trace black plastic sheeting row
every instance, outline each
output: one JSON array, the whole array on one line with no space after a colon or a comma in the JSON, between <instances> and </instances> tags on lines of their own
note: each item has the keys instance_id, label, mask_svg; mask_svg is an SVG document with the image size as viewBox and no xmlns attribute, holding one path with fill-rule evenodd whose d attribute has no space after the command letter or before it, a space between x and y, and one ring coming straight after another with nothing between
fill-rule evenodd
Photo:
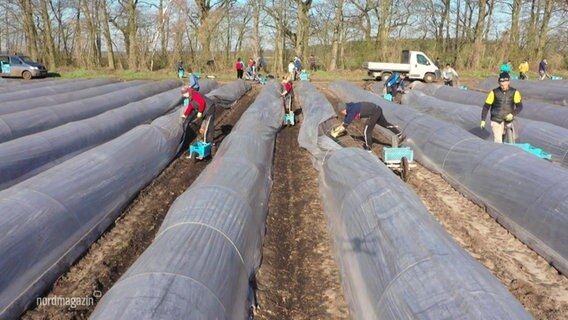
<instances>
[{"instance_id":1,"label":"black plastic sheeting row","mask_svg":"<svg viewBox=\"0 0 568 320\"><path fill-rule=\"evenodd\" d=\"M378 96L363 90L349 83L341 81L331 83L330 89L346 100L370 101L382 105L386 118L392 123L402 128L407 137L407 144L413 148L415 157L423 165L435 172L439 173L458 190L480 205L486 208L488 212L518 238L542 256L564 274L568 274L568 204L568 171L536 157L516 147L484 141L461 128L416 111L410 108L388 102Z\"/></svg>"},{"instance_id":2,"label":"black plastic sheeting row","mask_svg":"<svg viewBox=\"0 0 568 320\"><path fill-rule=\"evenodd\" d=\"M178 123L179 113L175 110L169 114L161 117L148 124L139 126L113 140L85 152L31 178L0 192L0 271L0 319L17 317L64 272L115 220L136 194L162 171L180 150L183 127Z\"/></svg>"},{"instance_id":3,"label":"black plastic sheeting row","mask_svg":"<svg viewBox=\"0 0 568 320\"><path fill-rule=\"evenodd\" d=\"M97 116L83 120L73 122L48 130L16 139L0 144L0 190L7 188L17 183L46 170L70 158L95 146L115 138L134 127L164 114L180 104L181 100L180 90L176 88L165 92L103 113ZM213 81L202 82L201 93L207 93L218 84Z\"/></svg>"},{"instance_id":4,"label":"black plastic sheeting row","mask_svg":"<svg viewBox=\"0 0 568 320\"><path fill-rule=\"evenodd\" d=\"M66 103L67 102L89 98L119 90L140 85L149 82L139 80L137 81L117 82L104 85L95 86L71 92L68 92L46 96L38 96L33 94L33 90L25 91L29 97L25 99L7 102L3 102L0 94L0 115L24 111L26 110Z\"/></svg>"},{"instance_id":5,"label":"black plastic sheeting row","mask_svg":"<svg viewBox=\"0 0 568 320\"><path fill-rule=\"evenodd\" d=\"M546 122L568 129L568 108L557 105L547 103L523 98L523 109L518 117ZM463 90L447 86L443 86L432 84L427 84L420 87L420 90L439 99L466 104L474 104L482 107L487 97L487 93L478 92L467 90ZM377 92L377 86L373 84L372 88L373 92ZM521 95L523 94L521 90Z\"/></svg>"},{"instance_id":6,"label":"black plastic sheeting row","mask_svg":"<svg viewBox=\"0 0 568 320\"><path fill-rule=\"evenodd\" d=\"M417 195L408 189L405 184L374 156L360 149L350 148L329 148L328 138L313 136L318 129L313 127L329 118L333 110L312 85L302 83L296 89L305 116L301 132L312 132L310 136L298 137L303 147L309 150L322 149L313 155L321 158L315 163L320 163L320 191L342 278L343 287L349 304L351 317L357 319L531 319L523 307L492 274L467 254L435 220L423 205Z\"/></svg>"},{"instance_id":7,"label":"black plastic sheeting row","mask_svg":"<svg viewBox=\"0 0 568 320\"><path fill-rule=\"evenodd\" d=\"M152 244L103 297L90 319L141 319L150 317L154 319L246 319L251 305L251 288L249 282L254 275L260 263L269 195L272 186L271 169L276 132L280 129L285 114L280 96L280 83L271 80L261 92L256 100L242 116L228 137L224 139L222 144L212 161L188 190L174 202Z\"/></svg>"},{"instance_id":8,"label":"black plastic sheeting row","mask_svg":"<svg viewBox=\"0 0 568 320\"><path fill-rule=\"evenodd\" d=\"M554 81L533 81L511 80L510 86L519 90L522 96L527 98L545 101L547 102L564 106L568 106L568 88L553 85ZM480 82L476 87L482 90L488 91L498 87L497 78L489 78Z\"/></svg>"},{"instance_id":9,"label":"black plastic sheeting row","mask_svg":"<svg viewBox=\"0 0 568 320\"><path fill-rule=\"evenodd\" d=\"M219 88L219 90L215 90L208 95L209 98L215 101L216 105L221 106L224 108L231 108L234 102L236 102L233 97L235 95L231 91L227 91L226 88ZM246 92L246 91L250 90L251 86L249 83L241 79L235 81L230 85L235 86L235 90L241 90Z\"/></svg>"},{"instance_id":10,"label":"black plastic sheeting row","mask_svg":"<svg viewBox=\"0 0 568 320\"><path fill-rule=\"evenodd\" d=\"M402 97L402 103L416 110L430 115L444 121L452 123L477 136L488 141L493 141L493 134L489 125L486 129L480 129L480 122L481 108L477 106L444 101L427 95L417 90L413 90ZM545 122L525 119L518 117L515 121L515 126L517 130L517 143L528 143L535 147L540 148L552 155L552 161L568 168L568 129Z\"/></svg>"},{"instance_id":11,"label":"black plastic sheeting row","mask_svg":"<svg viewBox=\"0 0 568 320\"><path fill-rule=\"evenodd\" d=\"M15 92L8 92L0 93L0 102L16 101L29 98L30 97L36 97L47 96L75 91L109 84L116 82L116 80L106 79L96 79L94 80L78 79L73 82L62 84L55 83L52 85L40 87L29 90L23 90Z\"/></svg>"},{"instance_id":12,"label":"black plastic sheeting row","mask_svg":"<svg viewBox=\"0 0 568 320\"><path fill-rule=\"evenodd\" d=\"M79 79L64 79L66 80L58 79L34 79L33 81L29 81L13 79L1 79L5 81L0 82L0 94L20 91L23 90L28 90L34 88L41 88L47 86L57 86L66 84L70 84L75 82Z\"/></svg>"},{"instance_id":13,"label":"black plastic sheeting row","mask_svg":"<svg viewBox=\"0 0 568 320\"><path fill-rule=\"evenodd\" d=\"M46 107L42 107L24 111L2 115L0 117L0 143L56 127L69 122L89 118L104 112L144 98L178 87L180 83L176 80L165 80L154 83L148 83L133 87L128 88L89 98Z\"/></svg>"}]
</instances>

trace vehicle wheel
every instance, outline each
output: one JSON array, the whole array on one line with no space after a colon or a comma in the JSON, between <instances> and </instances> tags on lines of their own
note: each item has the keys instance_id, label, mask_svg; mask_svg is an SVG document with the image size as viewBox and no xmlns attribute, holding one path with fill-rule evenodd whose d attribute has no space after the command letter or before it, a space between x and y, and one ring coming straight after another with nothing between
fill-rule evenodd
<instances>
[{"instance_id":1,"label":"vehicle wheel","mask_svg":"<svg viewBox=\"0 0 568 320\"><path fill-rule=\"evenodd\" d=\"M381 74L382 81L386 81L391 75L390 73L386 72L385 72Z\"/></svg>"},{"instance_id":2,"label":"vehicle wheel","mask_svg":"<svg viewBox=\"0 0 568 320\"><path fill-rule=\"evenodd\" d=\"M22 74L23 79L28 80L29 80L33 77L32 76L31 72L27 71L24 71Z\"/></svg>"},{"instance_id":3,"label":"vehicle wheel","mask_svg":"<svg viewBox=\"0 0 568 320\"><path fill-rule=\"evenodd\" d=\"M427 73L424 78L424 82L428 83L432 83L435 77L432 73Z\"/></svg>"},{"instance_id":4,"label":"vehicle wheel","mask_svg":"<svg viewBox=\"0 0 568 320\"><path fill-rule=\"evenodd\" d=\"M405 157L403 157L402 156L400 166L401 164L401 179L405 182L409 181L408 180L409 174L409 166L408 159Z\"/></svg>"}]
</instances>

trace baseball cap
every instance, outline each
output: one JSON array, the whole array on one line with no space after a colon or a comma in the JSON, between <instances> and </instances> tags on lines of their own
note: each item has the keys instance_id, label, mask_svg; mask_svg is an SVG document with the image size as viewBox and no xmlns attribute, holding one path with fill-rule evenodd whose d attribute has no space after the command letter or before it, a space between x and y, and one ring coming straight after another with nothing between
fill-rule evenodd
<instances>
[{"instance_id":1,"label":"baseball cap","mask_svg":"<svg viewBox=\"0 0 568 320\"><path fill-rule=\"evenodd\" d=\"M500 82L505 81L510 81L510 77L509 73L505 72L501 72L503 73L500 73L498 81Z\"/></svg>"}]
</instances>

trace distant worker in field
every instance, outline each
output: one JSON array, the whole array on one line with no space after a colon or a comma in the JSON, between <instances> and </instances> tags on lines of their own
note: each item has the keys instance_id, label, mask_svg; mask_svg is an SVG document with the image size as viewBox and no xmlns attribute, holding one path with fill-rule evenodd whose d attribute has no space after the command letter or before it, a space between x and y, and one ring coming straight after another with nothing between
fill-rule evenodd
<instances>
[{"instance_id":1,"label":"distant worker in field","mask_svg":"<svg viewBox=\"0 0 568 320\"><path fill-rule=\"evenodd\" d=\"M512 66L510 61L506 62L504 62L500 67L500 73L506 73L510 74L510 73L512 70Z\"/></svg>"},{"instance_id":2,"label":"distant worker in field","mask_svg":"<svg viewBox=\"0 0 568 320\"><path fill-rule=\"evenodd\" d=\"M308 57L308 60L311 72L316 72L317 70L316 59L313 53Z\"/></svg>"},{"instance_id":3,"label":"distant worker in field","mask_svg":"<svg viewBox=\"0 0 568 320\"><path fill-rule=\"evenodd\" d=\"M257 64L257 72L259 73L263 70L265 71L263 72L268 72L267 69L267 65L266 61L263 56L260 56L260 57Z\"/></svg>"},{"instance_id":4,"label":"distant worker in field","mask_svg":"<svg viewBox=\"0 0 568 320\"><path fill-rule=\"evenodd\" d=\"M547 76L548 77L550 78L550 76L548 73L548 64L546 59L543 59L539 64L539 72L540 80L545 80Z\"/></svg>"},{"instance_id":5,"label":"distant worker in field","mask_svg":"<svg viewBox=\"0 0 568 320\"><path fill-rule=\"evenodd\" d=\"M189 72L188 76L189 84L188 83L189 88L190 88L196 91L199 91L200 87L199 83L198 78L193 72L192 68L189 68L188 71Z\"/></svg>"},{"instance_id":6,"label":"distant worker in field","mask_svg":"<svg viewBox=\"0 0 568 320\"><path fill-rule=\"evenodd\" d=\"M389 130L395 134L393 144L399 145L405 138L397 127L388 122L384 117L382 108L378 105L370 102L347 102L349 103L340 102L337 107L341 114L345 116L343 123L332 130L331 135L334 139L346 132L346 129L354 119L367 118L364 129L364 141L363 148L368 151L371 151L373 143L373 130L376 124L377 124Z\"/></svg>"},{"instance_id":7,"label":"distant worker in field","mask_svg":"<svg viewBox=\"0 0 568 320\"><path fill-rule=\"evenodd\" d=\"M280 95L284 98L284 104L285 112L288 113L292 111L293 88L292 81L287 80L289 79L284 78L281 83L282 83L283 90Z\"/></svg>"},{"instance_id":8,"label":"distant worker in field","mask_svg":"<svg viewBox=\"0 0 568 320\"><path fill-rule=\"evenodd\" d=\"M293 60L290 60L289 64L288 65L288 80L290 81L294 81L295 79L296 72L296 68Z\"/></svg>"},{"instance_id":9,"label":"distant worker in field","mask_svg":"<svg viewBox=\"0 0 568 320\"><path fill-rule=\"evenodd\" d=\"M442 69L442 65L439 57L437 57L434 63L434 64L437 68L441 70Z\"/></svg>"},{"instance_id":10,"label":"distant worker in field","mask_svg":"<svg viewBox=\"0 0 568 320\"><path fill-rule=\"evenodd\" d=\"M241 79L243 78L244 68L244 63L241 59L240 57L236 60L235 67L237 75L237 79Z\"/></svg>"},{"instance_id":11,"label":"distant worker in field","mask_svg":"<svg viewBox=\"0 0 568 320\"><path fill-rule=\"evenodd\" d=\"M394 102L400 103L401 95L405 90L405 86L404 81L406 77L405 73L394 72L385 82L385 88L386 94L390 94Z\"/></svg>"},{"instance_id":12,"label":"distant worker in field","mask_svg":"<svg viewBox=\"0 0 568 320\"><path fill-rule=\"evenodd\" d=\"M282 81L283 90L281 94L282 97L287 97L292 95L292 82L290 81L286 78L285 77Z\"/></svg>"},{"instance_id":13,"label":"distant worker in field","mask_svg":"<svg viewBox=\"0 0 568 320\"><path fill-rule=\"evenodd\" d=\"M295 79L298 79L299 75L302 70L302 63L300 58L296 57L294 58L295 74L296 72Z\"/></svg>"},{"instance_id":14,"label":"distant worker in field","mask_svg":"<svg viewBox=\"0 0 568 320\"><path fill-rule=\"evenodd\" d=\"M491 127L494 137L494 143L503 143L503 136L508 129L512 129L513 139L514 141L516 138L516 133L513 125L513 121L517 115L521 112L523 108L521 94L517 89L510 87L510 77L508 73L504 72L499 75L499 87L495 88L489 93L482 110L481 117L481 121L480 125L481 129L485 129L486 125L485 119L490 110Z\"/></svg>"},{"instance_id":15,"label":"distant worker in field","mask_svg":"<svg viewBox=\"0 0 568 320\"><path fill-rule=\"evenodd\" d=\"M184 69L184 65L183 61L180 60L176 65L176 68L178 76L181 80L183 78L185 70Z\"/></svg>"},{"instance_id":16,"label":"distant worker in field","mask_svg":"<svg viewBox=\"0 0 568 320\"><path fill-rule=\"evenodd\" d=\"M448 86L452 86L453 88L454 84L455 86L454 79L459 77L458 73L452 68L450 64L447 64L442 73L442 77L444 80L444 84Z\"/></svg>"},{"instance_id":17,"label":"distant worker in field","mask_svg":"<svg viewBox=\"0 0 568 320\"><path fill-rule=\"evenodd\" d=\"M519 72L519 78L520 80L524 80L528 79L527 76L527 74L529 70L529 65L527 60L526 59L518 66Z\"/></svg>"},{"instance_id":18,"label":"distant worker in field","mask_svg":"<svg viewBox=\"0 0 568 320\"><path fill-rule=\"evenodd\" d=\"M191 88L186 88L182 90L182 96L187 98L184 103L185 108L180 118L180 121L183 125L188 117L192 117L195 113L195 120L202 121L199 132L203 137L203 142L213 142L214 136L215 106L210 100Z\"/></svg>"}]
</instances>

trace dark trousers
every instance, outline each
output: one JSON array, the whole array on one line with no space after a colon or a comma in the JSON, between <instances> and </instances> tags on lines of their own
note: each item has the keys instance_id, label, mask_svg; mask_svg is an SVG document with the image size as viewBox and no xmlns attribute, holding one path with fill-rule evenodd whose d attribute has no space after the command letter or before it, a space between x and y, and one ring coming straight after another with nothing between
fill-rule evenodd
<instances>
[{"instance_id":1,"label":"dark trousers","mask_svg":"<svg viewBox=\"0 0 568 320\"><path fill-rule=\"evenodd\" d=\"M395 134L399 134L400 130L387 121L383 115L382 107L377 107L373 112L368 118L364 130L364 136L366 145L371 148L373 144L373 131L376 124L388 129Z\"/></svg>"},{"instance_id":2,"label":"dark trousers","mask_svg":"<svg viewBox=\"0 0 568 320\"><path fill-rule=\"evenodd\" d=\"M204 137L205 142L212 143L214 139L215 127L215 113L216 109L214 104L209 101L207 101L207 106L204 112L204 122L207 122L201 125L203 126L205 130Z\"/></svg>"},{"instance_id":3,"label":"dark trousers","mask_svg":"<svg viewBox=\"0 0 568 320\"><path fill-rule=\"evenodd\" d=\"M241 69L242 70L237 70L237 77L238 79L242 79L243 77L243 70Z\"/></svg>"}]
</instances>

